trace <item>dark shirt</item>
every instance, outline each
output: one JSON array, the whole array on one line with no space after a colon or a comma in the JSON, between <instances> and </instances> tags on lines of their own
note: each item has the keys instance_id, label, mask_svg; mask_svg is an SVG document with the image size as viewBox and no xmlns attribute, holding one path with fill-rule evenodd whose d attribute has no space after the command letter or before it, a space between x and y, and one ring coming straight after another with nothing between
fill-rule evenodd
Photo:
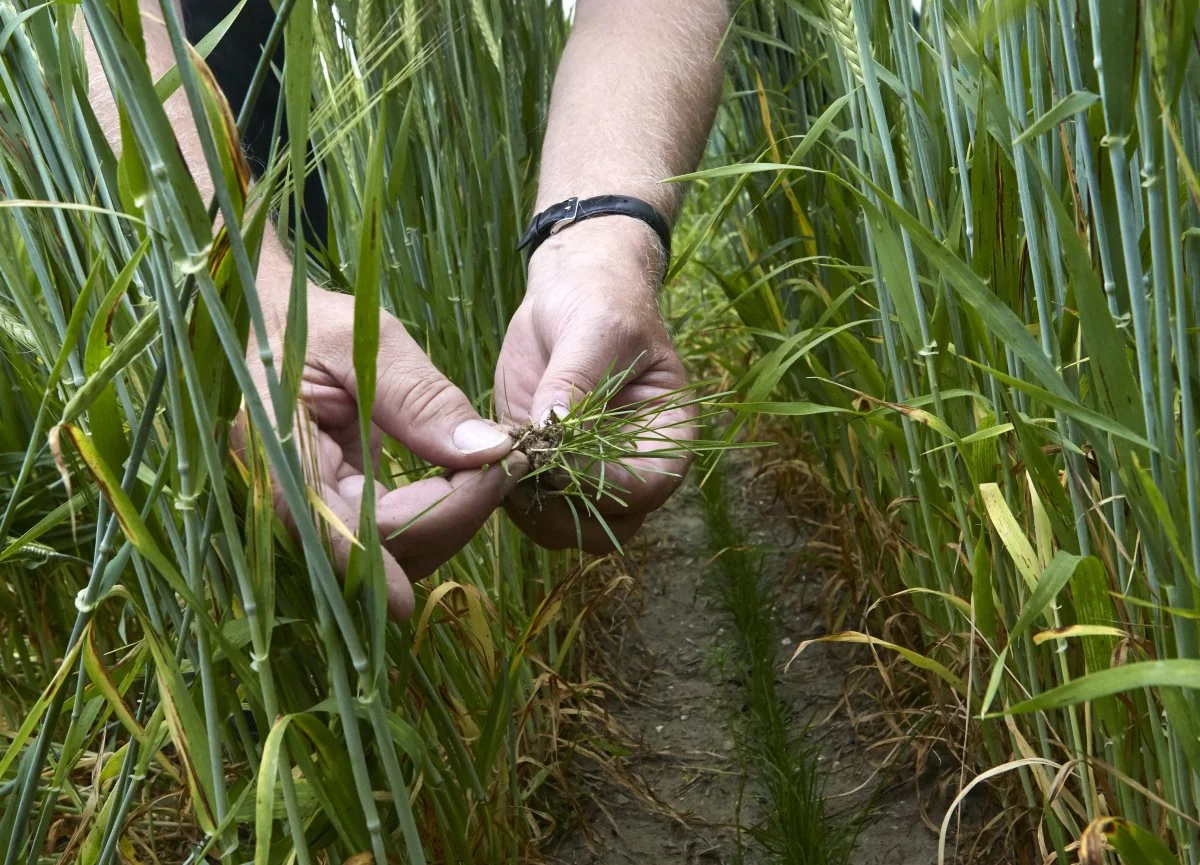
<instances>
[{"instance_id":1,"label":"dark shirt","mask_svg":"<svg viewBox=\"0 0 1200 865\"><path fill-rule=\"evenodd\" d=\"M231 28L208 56L207 62L236 115L240 113L275 18L275 11L269 0L248 0ZM255 176L263 171L271 150L271 138L280 101L280 75L284 64L284 47L281 39L280 46L272 60L274 70L268 74L261 92L254 105L243 141L243 146ZM224 19L237 6L237 0L181 0L188 41L196 43ZM305 237L314 246L323 246L327 221L327 201L318 175L314 173L305 180ZM280 126L280 148L287 143L287 129L284 121Z\"/></svg>"}]
</instances>

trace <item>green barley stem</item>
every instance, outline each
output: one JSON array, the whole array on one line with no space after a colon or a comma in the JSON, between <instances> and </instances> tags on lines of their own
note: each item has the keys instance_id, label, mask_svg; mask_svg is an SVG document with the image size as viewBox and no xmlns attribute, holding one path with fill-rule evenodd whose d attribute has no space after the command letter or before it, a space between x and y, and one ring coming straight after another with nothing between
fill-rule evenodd
<instances>
[{"instance_id":1,"label":"green barley stem","mask_svg":"<svg viewBox=\"0 0 1200 865\"><path fill-rule=\"evenodd\" d=\"M47 709L34 746L23 762L23 773L19 778L20 795L11 822L12 830L5 858L5 865L14 865L19 860L27 835L24 830L37 794L38 782L67 692L65 687L61 687ZM117 520L112 516L103 532L91 574L82 595L82 601L66 645L68 654L79 641L97 603L117 529ZM135 482L137 465L148 442L155 410L165 382L165 370L162 366L148 395L145 412L135 437L128 462L121 481L122 488L128 492ZM81 658L76 674L76 687L71 719L73 724L82 708L82 694L85 677ZM47 795L42 808L51 809L53 789Z\"/></svg>"},{"instance_id":2,"label":"green barley stem","mask_svg":"<svg viewBox=\"0 0 1200 865\"><path fill-rule=\"evenodd\" d=\"M896 402L903 402L908 397L904 368L900 365L897 339L892 322L892 308L886 291L881 288L877 291L880 313L880 325L883 336L885 359L892 378ZM852 101L853 125L856 136L856 157L859 169L865 175L867 171L868 150L863 137L867 109L863 95L856 90ZM919 519L912 522L921 524L924 539L932 549L935 545L933 538L932 517L927 505L927 496L918 496L922 505L919 509ZM910 460L916 459L917 447L911 421L907 416L902 416L901 421ZM870 220L863 219L869 252L874 272L880 273ZM900 485L906 496L911 483L915 482L920 490L923 484L922 476L900 475ZM918 568L924 582L928 584L927 566L924 559L918 559ZM869 190L868 195L874 200L874 190Z\"/></svg>"},{"instance_id":3,"label":"green barley stem","mask_svg":"<svg viewBox=\"0 0 1200 865\"><path fill-rule=\"evenodd\" d=\"M270 667L270 637L258 608L257 592L249 576L249 568L237 529L238 523L226 485L214 482L212 487L234 570L238 580L243 610L249 622L253 650L251 667L256 671L266 717L271 723L281 714L277 700L275 680ZM168 309L168 317L179 349L185 378L192 393L199 394L203 392L198 369L186 338L186 321L171 292L164 292L163 300ZM294 837L302 837L303 825L285 748L280 761L279 774L290 826ZM201 435L199 439L210 477L219 477L224 468L224 462L211 436ZM213 422L204 399L193 399L192 405L198 430L213 429ZM309 851L301 844L297 849L298 861L303 865L309 865Z\"/></svg>"},{"instance_id":4,"label":"green barley stem","mask_svg":"<svg viewBox=\"0 0 1200 865\"><path fill-rule=\"evenodd\" d=\"M864 86L867 102L882 148L892 195L897 202L903 204L904 198L897 165L889 134L889 128L868 40L868 29L862 4L858 4L855 9L859 59L865 73ZM922 344L917 353L923 358L927 377L935 408L939 416L946 416L936 369L937 346L930 334L928 318L916 266L915 255L909 233L901 228L901 239L904 250L910 286L913 296ZM974 542L968 529L965 507L960 494L962 486L958 481L958 472L953 456L947 452L945 463L950 478L954 505L967 557L971 556ZM937 548L931 515L927 515L927 521L930 531L931 552L940 584L948 584L943 571L942 556ZM915 468L921 464L913 441L910 445L911 465ZM917 483L919 489L925 485L924 477L918 474ZM922 490L920 494L923 503L927 502L927 492Z\"/></svg>"}]
</instances>

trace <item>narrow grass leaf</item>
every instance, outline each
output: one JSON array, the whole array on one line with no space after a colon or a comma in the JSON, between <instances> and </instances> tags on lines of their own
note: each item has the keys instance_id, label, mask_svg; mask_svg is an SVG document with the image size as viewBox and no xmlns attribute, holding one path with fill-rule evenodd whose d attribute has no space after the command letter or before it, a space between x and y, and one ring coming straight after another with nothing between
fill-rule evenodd
<instances>
[{"instance_id":1,"label":"narrow grass leaf","mask_svg":"<svg viewBox=\"0 0 1200 865\"><path fill-rule=\"evenodd\" d=\"M276 786L281 766L280 759L285 733L294 716L286 715L275 720L263 746L259 767L255 796L255 865L270 865L271 841L273 832Z\"/></svg>"},{"instance_id":2,"label":"narrow grass leaf","mask_svg":"<svg viewBox=\"0 0 1200 865\"><path fill-rule=\"evenodd\" d=\"M1167 659L1167 660L1136 662L1091 673L1014 705L1003 714L1015 715L1061 708L1091 701L1104 697L1147 688L1167 688L1200 689L1200 659Z\"/></svg>"},{"instance_id":3,"label":"narrow grass leaf","mask_svg":"<svg viewBox=\"0 0 1200 865\"><path fill-rule=\"evenodd\" d=\"M1038 585L1038 576L1041 570L1040 563L1024 531L1011 511L1002 491L996 483L987 483L980 486L980 494L989 517L1003 544L1026 583L1032 590Z\"/></svg>"},{"instance_id":4,"label":"narrow grass leaf","mask_svg":"<svg viewBox=\"0 0 1200 865\"><path fill-rule=\"evenodd\" d=\"M846 631L824 637L804 641L798 645L788 662L789 666L808 647L817 643L847 643L864 644L895 651L915 666L935 674L961 694L967 693L965 683L942 664L926 656L905 647L856 631Z\"/></svg>"},{"instance_id":5,"label":"narrow grass leaf","mask_svg":"<svg viewBox=\"0 0 1200 865\"><path fill-rule=\"evenodd\" d=\"M1099 101L1099 95L1088 91L1074 91L1064 97L1013 140L1013 146L1018 147L1042 135L1078 114L1085 112Z\"/></svg>"},{"instance_id":6,"label":"narrow grass leaf","mask_svg":"<svg viewBox=\"0 0 1200 865\"><path fill-rule=\"evenodd\" d=\"M1037 579L1032 593L1025 603L1016 622L1009 632L1006 646L996 661L981 704L980 715L986 714L997 692L1005 670L1005 662L1014 645L1039 618L1045 615L1061 591L1068 584L1078 568L1086 562L1088 567L1100 564L1095 558L1078 556L1060 550ZM1026 540L1027 554L1033 556Z\"/></svg>"},{"instance_id":7,"label":"narrow grass leaf","mask_svg":"<svg viewBox=\"0 0 1200 865\"><path fill-rule=\"evenodd\" d=\"M1129 635L1119 628L1101 625L1072 625L1039 632L1032 636L1032 641L1035 646L1040 646L1048 642L1054 642L1080 638L1102 636L1118 638L1125 638Z\"/></svg>"}]
</instances>

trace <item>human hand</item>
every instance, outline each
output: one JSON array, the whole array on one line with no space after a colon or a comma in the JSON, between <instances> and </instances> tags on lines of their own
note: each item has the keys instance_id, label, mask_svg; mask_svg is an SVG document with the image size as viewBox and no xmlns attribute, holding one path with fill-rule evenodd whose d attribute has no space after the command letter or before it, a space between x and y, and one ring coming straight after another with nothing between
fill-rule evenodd
<instances>
[{"instance_id":1,"label":"human hand","mask_svg":"<svg viewBox=\"0 0 1200 865\"><path fill-rule=\"evenodd\" d=\"M371 454L362 453L353 359L353 297L310 287L308 297L308 342L300 395L302 406L300 439L305 460L316 464L315 490L326 506L357 535L367 459L378 469L384 433L395 439L423 460L449 470L445 476L426 478L390 491L376 480L376 520L383 543L390 617L403 621L414 609L411 581L425 577L465 545L528 470L528 463L521 453L510 453L514 443L500 427L479 417L464 394L439 372L396 318L381 313L376 395L372 416ZM260 273L260 289L268 331L276 358L282 358L289 276ZM345 569L351 542L337 532L328 532L336 565ZM258 393L270 407L265 378L252 338L250 356ZM291 518L276 487L275 506L286 522Z\"/></svg>"},{"instance_id":2,"label":"human hand","mask_svg":"<svg viewBox=\"0 0 1200 865\"><path fill-rule=\"evenodd\" d=\"M657 308L659 247L652 230L638 221L621 217L603 217L581 222L548 239L531 258L525 299L510 323L496 368L495 395L498 413L512 422L546 422L552 409L559 418L610 373L619 373L634 366L634 372L609 402L610 409L664 398L688 384L685 372ZM605 483L621 488L620 501L604 495L595 503L616 540L623 543L637 531L647 514L661 506L680 484L691 463L691 456L670 444L696 438L696 427L686 421L695 416L693 407L666 406L650 423L655 435L638 440L638 450L648 455L605 467ZM612 540L597 519L574 513L563 500L547 496L536 502L531 491L519 486L505 501L509 516L540 545L560 549L581 543L586 552L605 552L613 548ZM670 458L650 454L670 448Z\"/></svg>"}]
</instances>

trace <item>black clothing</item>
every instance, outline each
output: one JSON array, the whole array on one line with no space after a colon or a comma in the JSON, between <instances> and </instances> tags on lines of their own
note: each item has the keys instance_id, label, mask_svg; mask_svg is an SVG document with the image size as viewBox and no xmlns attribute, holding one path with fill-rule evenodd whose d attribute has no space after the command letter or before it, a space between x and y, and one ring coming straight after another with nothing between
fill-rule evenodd
<instances>
[{"instance_id":1,"label":"black clothing","mask_svg":"<svg viewBox=\"0 0 1200 865\"><path fill-rule=\"evenodd\" d=\"M240 112L275 18L275 11L269 0L248 0L231 28L208 56L207 62L236 115ZM281 96L279 76L284 66L284 48L282 40L272 61L274 69L267 77L261 92L254 105L243 143L250 165L256 176L264 169L271 150L271 137ZM188 40L195 44L225 18L237 5L237 0L181 0ZM305 181L305 238L318 249L324 245L327 221L327 201L318 175L313 173ZM279 148L285 147L287 140L286 123L281 123Z\"/></svg>"}]
</instances>

